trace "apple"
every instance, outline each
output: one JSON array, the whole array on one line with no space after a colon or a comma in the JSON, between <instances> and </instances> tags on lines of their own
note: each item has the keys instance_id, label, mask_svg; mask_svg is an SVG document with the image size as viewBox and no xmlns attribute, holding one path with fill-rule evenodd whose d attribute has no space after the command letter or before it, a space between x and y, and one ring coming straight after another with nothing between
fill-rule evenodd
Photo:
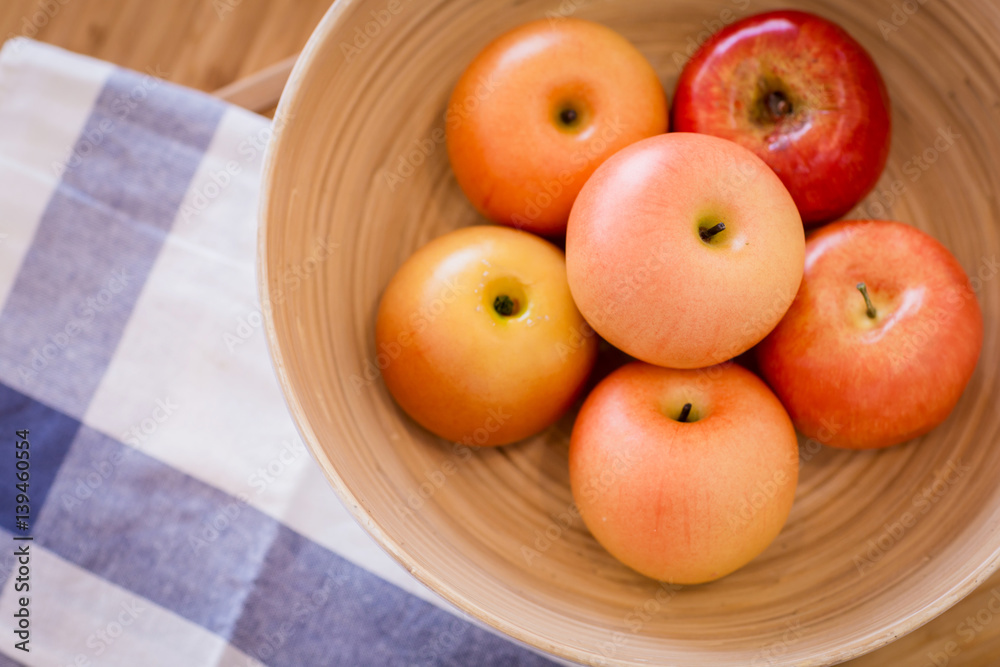
<instances>
[{"instance_id":1,"label":"apple","mask_svg":"<svg viewBox=\"0 0 1000 667\"><path fill-rule=\"evenodd\" d=\"M842 221L826 226L810 236L806 246L805 272L799 294L783 320L756 350L760 370L788 410L799 432L826 444L846 449L871 449L895 445L924 434L943 421L956 405L976 366L984 336L981 311L968 277L954 256L937 240L909 225L890 221Z\"/></svg>"},{"instance_id":2,"label":"apple","mask_svg":"<svg viewBox=\"0 0 1000 667\"><path fill-rule=\"evenodd\" d=\"M890 145L890 104L886 86L870 54L844 30L828 20L806 12L786 10L762 13L739 21L718 32L699 49L685 67L678 80L672 112L673 128L678 131L701 132L732 140L753 151L777 173L795 200L806 226L842 217L873 189L886 163Z\"/></svg>"},{"instance_id":3,"label":"apple","mask_svg":"<svg viewBox=\"0 0 1000 667\"><path fill-rule=\"evenodd\" d=\"M804 231L795 204L780 180L757 156L734 143L704 134L672 133L642 140L620 151L600 166L586 183L572 209L566 237L567 274L571 291L582 314L601 336L630 355L647 362L673 368L705 367L733 358L755 345L778 323L795 296L803 271Z\"/></svg>"},{"instance_id":4,"label":"apple","mask_svg":"<svg viewBox=\"0 0 1000 667\"><path fill-rule=\"evenodd\" d=\"M473 226L448 233L421 248L401 266L384 291L376 316L375 338L386 386L401 408L423 427L448 440L481 446L503 445L531 436L555 422L579 396L594 363L598 343L573 302L566 280L564 254L549 242L526 232L497 226Z\"/></svg>"},{"instance_id":5,"label":"apple","mask_svg":"<svg viewBox=\"0 0 1000 667\"><path fill-rule=\"evenodd\" d=\"M666 131L668 111L665 93L653 67L631 43L611 29L589 21L569 19L532 21L504 34L486 47L465 70L451 95L446 114L446 137L448 152L457 181L476 209L493 221L549 236L563 235L572 203L583 184L599 164L625 145Z\"/></svg>"},{"instance_id":6,"label":"apple","mask_svg":"<svg viewBox=\"0 0 1000 667\"><path fill-rule=\"evenodd\" d=\"M721 578L751 561L771 543L785 524L794 498L798 477L798 447L793 425L780 402L759 378L734 363L698 370L664 369L636 361L612 373L591 392L580 410L572 432L569 457L571 490L581 516L595 539L622 563L651 578L678 584L697 584Z\"/></svg>"}]
</instances>

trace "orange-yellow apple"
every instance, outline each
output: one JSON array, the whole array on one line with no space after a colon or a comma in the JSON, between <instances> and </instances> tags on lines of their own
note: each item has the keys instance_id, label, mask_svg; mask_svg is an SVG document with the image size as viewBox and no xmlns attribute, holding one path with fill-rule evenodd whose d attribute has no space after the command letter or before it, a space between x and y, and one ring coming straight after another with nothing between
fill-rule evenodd
<instances>
[{"instance_id":1,"label":"orange-yellow apple","mask_svg":"<svg viewBox=\"0 0 1000 667\"><path fill-rule=\"evenodd\" d=\"M734 363L698 370L675 370L634 362L611 374L594 389L584 403L572 431L569 462L572 493L584 522L597 540L622 563L649 577L678 584L696 584L718 579L738 569L760 554L780 532L791 509L798 478L798 448L793 426L781 403L759 378Z\"/></svg>"},{"instance_id":2,"label":"orange-yellow apple","mask_svg":"<svg viewBox=\"0 0 1000 667\"><path fill-rule=\"evenodd\" d=\"M572 203L586 179L600 163L625 145L667 131L667 98L653 67L629 41L606 26L578 19L544 20L531 22L501 35L481 52L461 76L450 98L446 118L447 148L456 179L474 206L490 220L550 236L563 234Z\"/></svg>"},{"instance_id":3,"label":"orange-yellow apple","mask_svg":"<svg viewBox=\"0 0 1000 667\"><path fill-rule=\"evenodd\" d=\"M755 152L773 168L789 190L806 225L832 220L845 214L874 188L889 156L891 126L890 101L883 79L869 53L841 27L819 16L802 11L782 10L754 15L726 27L707 41L687 64L678 80L673 109L674 130L706 133L735 141Z\"/></svg>"},{"instance_id":4,"label":"orange-yellow apple","mask_svg":"<svg viewBox=\"0 0 1000 667\"><path fill-rule=\"evenodd\" d=\"M983 342L982 313L967 276L954 256L939 241L909 225L890 221L841 221L825 227L810 236L806 248L805 273L798 296L781 323L756 350L761 372L785 405L799 432L832 446L851 449L871 449L895 445L930 431L950 414L974 372Z\"/></svg>"},{"instance_id":5,"label":"orange-yellow apple","mask_svg":"<svg viewBox=\"0 0 1000 667\"><path fill-rule=\"evenodd\" d=\"M748 150L726 140L702 134L674 133L645 139L622 150L599 167L581 191L571 213L566 242L568 281L579 309L594 329L612 344L643 361L672 368L706 367L733 358L755 345L777 324L796 295L803 269L804 231L794 202L774 172Z\"/></svg>"},{"instance_id":6,"label":"orange-yellow apple","mask_svg":"<svg viewBox=\"0 0 1000 667\"><path fill-rule=\"evenodd\" d=\"M418 423L441 437L480 446L506 444L533 435L555 422L578 396L592 368L596 353L596 339L576 308L566 283L564 254L553 245L529 233L498 226L475 226L451 232L422 247L401 266L382 295L377 315L375 336L386 386L401 407Z\"/></svg>"}]
</instances>

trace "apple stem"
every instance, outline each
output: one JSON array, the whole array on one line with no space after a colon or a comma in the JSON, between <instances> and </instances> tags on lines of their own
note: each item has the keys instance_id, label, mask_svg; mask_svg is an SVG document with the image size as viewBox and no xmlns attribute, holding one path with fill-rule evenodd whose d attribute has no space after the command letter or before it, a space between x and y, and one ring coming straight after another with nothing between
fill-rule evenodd
<instances>
[{"instance_id":1,"label":"apple stem","mask_svg":"<svg viewBox=\"0 0 1000 667\"><path fill-rule=\"evenodd\" d=\"M859 282L856 286L864 298L867 316L872 319L876 319L877 313L870 299L865 282Z\"/></svg>"},{"instance_id":2,"label":"apple stem","mask_svg":"<svg viewBox=\"0 0 1000 667\"><path fill-rule=\"evenodd\" d=\"M693 407L691 403L685 403L677 419L677 421L682 423L686 422L690 414L692 407Z\"/></svg>"},{"instance_id":3,"label":"apple stem","mask_svg":"<svg viewBox=\"0 0 1000 667\"><path fill-rule=\"evenodd\" d=\"M710 228L704 229L700 229L699 232L701 239L706 242L719 233L726 229L725 224L721 222Z\"/></svg>"},{"instance_id":4,"label":"apple stem","mask_svg":"<svg viewBox=\"0 0 1000 667\"><path fill-rule=\"evenodd\" d=\"M570 125L574 123L577 119L578 115L575 109L571 108L565 108L560 113L560 119L562 123L566 125Z\"/></svg>"}]
</instances>

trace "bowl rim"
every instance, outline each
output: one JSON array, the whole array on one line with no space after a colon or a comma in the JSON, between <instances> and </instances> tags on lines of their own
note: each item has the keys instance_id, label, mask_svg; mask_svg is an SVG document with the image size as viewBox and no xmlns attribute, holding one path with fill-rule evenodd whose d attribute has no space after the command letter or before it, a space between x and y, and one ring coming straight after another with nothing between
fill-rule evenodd
<instances>
[{"instance_id":1,"label":"bowl rim","mask_svg":"<svg viewBox=\"0 0 1000 667\"><path fill-rule=\"evenodd\" d=\"M292 122L304 89L299 84L318 59L323 46L342 16L366 0L334 0L312 33L295 63L275 111L272 133L264 152L257 212L258 226L256 249L256 282L267 348L286 405L301 436L336 494L353 518L381 548L424 586L460 611L532 650L540 650L560 659L591 665L594 655L569 644L556 643L544 635L512 624L465 599L445 580L424 569L368 515L359 499L347 486L326 455L290 382L285 367L285 358L277 334L269 287L268 246L269 216L272 188L277 172L277 156L283 150L285 121ZM798 665L829 665L853 659L877 650L908 634L938 616L974 591L1000 568L1000 543L991 557L974 568L946 594L909 616L875 631L859 635L847 643ZM618 658L604 657L600 664L629 666L634 663Z\"/></svg>"}]
</instances>

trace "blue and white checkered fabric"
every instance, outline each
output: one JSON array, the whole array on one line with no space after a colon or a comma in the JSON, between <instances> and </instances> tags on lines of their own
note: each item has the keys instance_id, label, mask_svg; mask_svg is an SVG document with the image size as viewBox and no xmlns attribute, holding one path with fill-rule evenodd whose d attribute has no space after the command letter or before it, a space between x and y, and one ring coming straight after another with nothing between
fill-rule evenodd
<instances>
[{"instance_id":1,"label":"blue and white checkered fabric","mask_svg":"<svg viewBox=\"0 0 1000 667\"><path fill-rule=\"evenodd\" d=\"M353 523L310 458L288 417L266 352L255 288L255 211L262 152L270 131L269 121L195 92L23 39L14 39L0 51L0 555L0 664L163 666L240 665L543 665L549 661L470 622L415 582ZM15 649L13 614L18 607L14 535L30 534L30 653ZM15 431L30 430L30 524L28 532L15 527Z\"/></svg>"}]
</instances>

